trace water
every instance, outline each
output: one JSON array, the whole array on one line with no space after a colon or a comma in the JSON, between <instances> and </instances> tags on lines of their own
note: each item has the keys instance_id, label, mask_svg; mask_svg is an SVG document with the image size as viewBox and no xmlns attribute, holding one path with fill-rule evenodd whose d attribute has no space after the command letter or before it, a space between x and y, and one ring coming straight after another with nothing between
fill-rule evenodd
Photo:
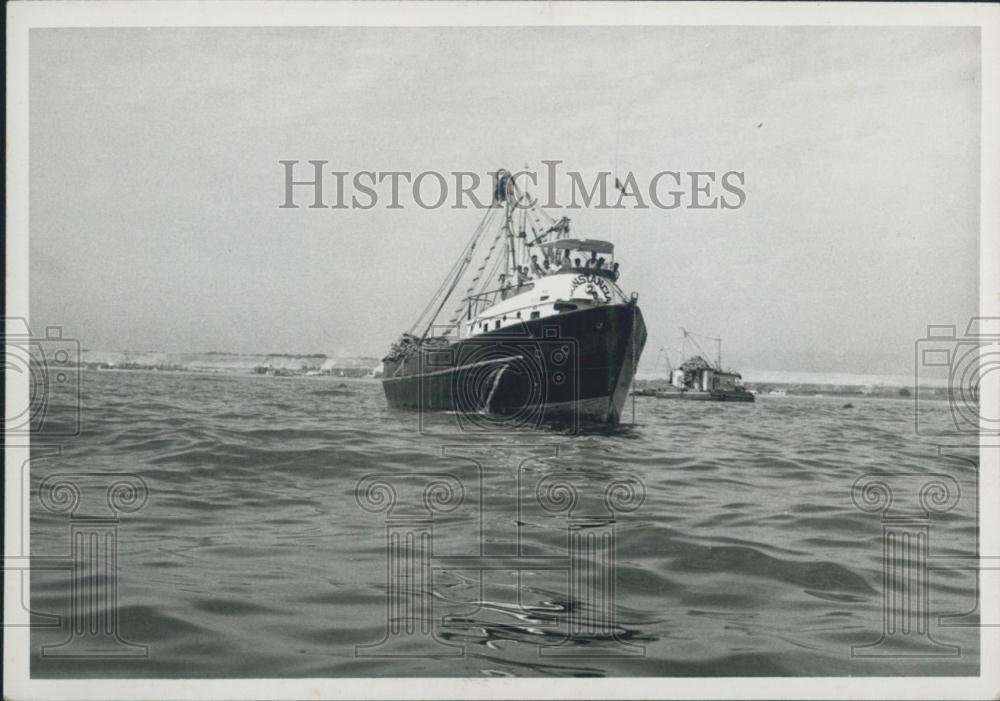
<instances>
[{"instance_id":1,"label":"water","mask_svg":"<svg viewBox=\"0 0 1000 701\"><path fill-rule=\"evenodd\" d=\"M148 484L148 500L138 511L121 514L118 529L120 637L148 648L147 657L62 658L39 654L39 646L66 640L68 627L38 628L32 634L33 677L242 677L724 675L976 675L979 663L974 571L953 566L976 553L975 462L938 454L932 443L913 436L913 406L909 401L831 398L762 398L754 405L637 400L637 426L573 436L554 430L515 429L491 436L457 431L453 418L388 410L375 381L168 373L87 372L82 380L81 436L63 444L62 456L32 461L32 486L54 473L133 473ZM877 641L882 629L882 521L851 502L851 486L862 473L904 471L893 507L913 511L918 501L905 491L931 473L948 473L962 488L957 508L934 517L930 527L932 565L930 599L932 636L941 644L960 646L958 657L852 657L852 648ZM438 568L432 586L411 582L433 594L437 648L410 646L411 657L377 658L355 654L386 636L386 513L362 510L354 496L357 482L376 472L395 485L398 501L392 518L420 515L419 488L444 472L460 483L464 502L435 522L434 556L509 557L491 570ZM642 506L616 516L614 626L619 641L585 633L558 649L569 621L603 621L592 603L570 594L566 569L516 568L517 555L566 562L567 515L539 507L535 485L561 473L579 489L578 516L598 514L606 485L631 473L645 488ZM32 555L66 558L70 518L47 510L32 500ZM31 606L38 612L67 614L70 572L56 570L32 574ZM77 515L108 513L103 497L88 501L109 477L78 477L85 496ZM48 419L53 427L71 419L72 404L56 396ZM937 615L970 613L960 626L942 626ZM605 656L552 655L585 650ZM911 649L925 639L911 630ZM928 409L946 417L947 404ZM606 533L608 521L587 526Z\"/></svg>"}]
</instances>

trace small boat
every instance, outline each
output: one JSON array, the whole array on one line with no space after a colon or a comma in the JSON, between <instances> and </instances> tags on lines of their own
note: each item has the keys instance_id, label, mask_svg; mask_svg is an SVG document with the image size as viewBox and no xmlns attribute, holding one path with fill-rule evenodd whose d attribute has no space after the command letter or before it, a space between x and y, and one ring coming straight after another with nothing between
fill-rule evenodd
<instances>
[{"instance_id":1,"label":"small boat","mask_svg":"<svg viewBox=\"0 0 1000 701\"><path fill-rule=\"evenodd\" d=\"M635 396L651 396L661 399L675 399L695 401L755 402L755 394L747 390L743 383L741 374L733 369L723 371L721 361L721 338L710 338L718 344L717 359L715 364L711 364L700 355L693 356L684 361L679 368L669 370L669 385L663 388L649 388L635 392ZM696 342L693 337L698 335L683 329L685 343L689 340Z\"/></svg>"},{"instance_id":2,"label":"small boat","mask_svg":"<svg viewBox=\"0 0 1000 701\"><path fill-rule=\"evenodd\" d=\"M506 171L498 172L493 204L424 312L384 358L381 381L388 404L392 407L518 418L521 423L618 423L647 335L636 292L628 296L619 286L619 266L614 261L614 244L604 240L570 237L569 219L552 220ZM452 314L441 323L438 318L456 289L466 288Z\"/></svg>"}]
</instances>

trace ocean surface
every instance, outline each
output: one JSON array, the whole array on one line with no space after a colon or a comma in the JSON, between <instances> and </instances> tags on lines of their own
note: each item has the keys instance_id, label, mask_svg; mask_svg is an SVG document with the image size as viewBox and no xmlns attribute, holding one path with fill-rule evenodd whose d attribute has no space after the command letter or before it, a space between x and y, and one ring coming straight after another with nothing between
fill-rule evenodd
<instances>
[{"instance_id":1,"label":"ocean surface","mask_svg":"<svg viewBox=\"0 0 1000 701\"><path fill-rule=\"evenodd\" d=\"M51 431L71 425L79 411L80 435L69 440L33 438L31 551L53 568L31 575L31 608L47 625L32 629L32 676L47 678L87 677L654 676L976 674L979 668L976 586L976 453L944 450L916 434L911 400L765 397L750 405L637 399L634 424L608 431L470 421L387 409L378 382L337 378L94 371L82 373L80 404L70 391L53 392L45 419ZM928 572L926 615L919 595L884 598L884 574ZM882 514L879 488L852 495L854 481L872 472L893 490L890 511ZM905 534L911 549L891 548L888 566L883 559L883 531ZM923 421L946 423L948 404L922 405ZM97 576L86 562L105 562L117 555L117 605L112 569ZM58 482L74 483L81 499L71 513L66 490L52 489ZM92 555L75 572L71 547ZM92 620L118 635L88 633ZM924 486L944 478L947 493ZM900 609L917 611L903 626ZM395 615L412 604L414 616ZM916 546L928 542L927 561Z\"/></svg>"}]
</instances>

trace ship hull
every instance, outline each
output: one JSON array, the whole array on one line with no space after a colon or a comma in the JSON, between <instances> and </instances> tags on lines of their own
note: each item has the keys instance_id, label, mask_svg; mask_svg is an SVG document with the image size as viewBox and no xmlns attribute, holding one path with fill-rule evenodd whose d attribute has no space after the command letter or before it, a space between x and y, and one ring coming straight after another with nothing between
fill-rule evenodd
<instances>
[{"instance_id":1,"label":"ship hull","mask_svg":"<svg viewBox=\"0 0 1000 701\"><path fill-rule=\"evenodd\" d=\"M689 401L703 401L734 402L753 403L755 399L754 395L748 392L728 391L724 390L702 391L693 390L691 391L671 391L658 391L653 394L637 395L638 396L653 396L659 399L673 399Z\"/></svg>"},{"instance_id":2,"label":"ship hull","mask_svg":"<svg viewBox=\"0 0 1000 701\"><path fill-rule=\"evenodd\" d=\"M646 340L646 329L641 312L634 302L596 307L524 322L453 343L445 348L414 353L401 361L385 360L382 385L390 407L510 417L517 424L576 423L617 424Z\"/></svg>"}]
</instances>

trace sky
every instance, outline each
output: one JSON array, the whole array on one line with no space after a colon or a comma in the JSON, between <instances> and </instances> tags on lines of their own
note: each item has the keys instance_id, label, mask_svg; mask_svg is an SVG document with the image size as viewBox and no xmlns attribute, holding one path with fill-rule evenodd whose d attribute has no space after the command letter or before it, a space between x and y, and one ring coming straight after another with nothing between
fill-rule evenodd
<instances>
[{"instance_id":1,"label":"sky","mask_svg":"<svg viewBox=\"0 0 1000 701\"><path fill-rule=\"evenodd\" d=\"M743 171L747 202L737 209L552 210L552 217L571 216L574 234L614 241L626 293L637 291L650 333L642 365L649 369L680 347L680 327L723 339L723 362L745 369L890 373L911 372L914 345L929 324L964 323L977 309L980 95L979 34L976 28L518 27L509 28L283 28L35 29L30 38L30 311L33 328L57 324L89 349L316 353L379 356L422 310L483 215L474 209L421 209L403 192L401 209L284 209L284 160L327 160L331 170L480 172L559 160L591 181L599 171L633 172L641 183L662 171Z\"/></svg>"}]
</instances>

